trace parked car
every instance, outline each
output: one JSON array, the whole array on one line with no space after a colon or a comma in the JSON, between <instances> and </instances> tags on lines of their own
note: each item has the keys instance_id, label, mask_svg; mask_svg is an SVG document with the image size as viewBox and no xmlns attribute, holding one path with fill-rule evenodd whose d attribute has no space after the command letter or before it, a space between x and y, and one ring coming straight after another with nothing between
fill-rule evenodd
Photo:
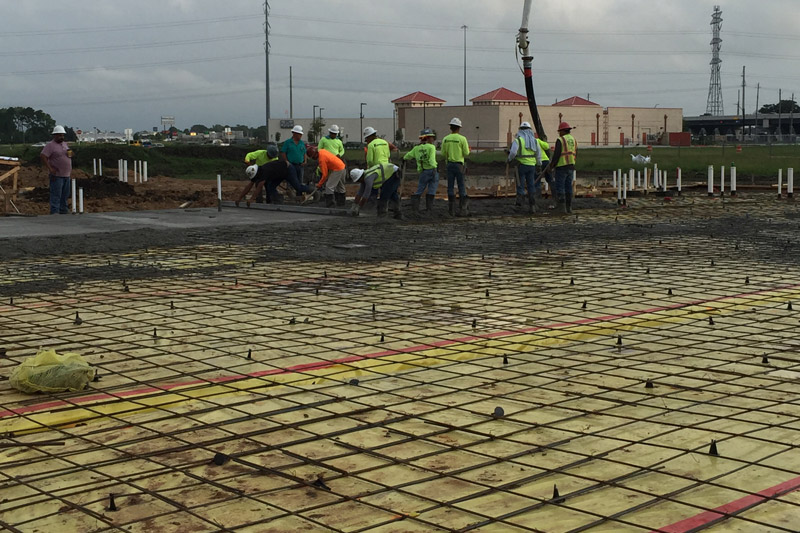
<instances>
[{"instance_id":1,"label":"parked car","mask_svg":"<svg viewBox=\"0 0 800 533\"><path fill-rule=\"evenodd\" d=\"M46 146L47 143L45 142L39 142L30 146L35 147L42 147Z\"/></svg>"}]
</instances>

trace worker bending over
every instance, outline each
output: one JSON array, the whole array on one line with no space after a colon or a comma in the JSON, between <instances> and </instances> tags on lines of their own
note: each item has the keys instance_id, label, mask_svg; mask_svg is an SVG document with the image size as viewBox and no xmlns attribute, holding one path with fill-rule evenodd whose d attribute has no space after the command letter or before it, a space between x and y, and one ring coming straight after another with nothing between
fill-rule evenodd
<instances>
[{"instance_id":1,"label":"worker bending over","mask_svg":"<svg viewBox=\"0 0 800 533\"><path fill-rule=\"evenodd\" d=\"M458 182L459 198L459 216L469 216L469 198L467 197L464 179L465 173L465 158L470 152L466 138L459 133L462 124L459 118L453 118L449 124L451 133L442 140L441 150L446 162L446 166L448 181L448 209L451 216L455 215L455 197L454 184Z\"/></svg>"},{"instance_id":2,"label":"worker bending over","mask_svg":"<svg viewBox=\"0 0 800 533\"><path fill-rule=\"evenodd\" d=\"M331 152L326 149L318 149L310 146L307 151L308 156L318 161L318 166L321 176L321 178L317 185L318 190L324 190L325 206L329 208L335 205L339 207L344 207L346 200L346 192L344 184L345 174L345 163L341 159Z\"/></svg>"},{"instance_id":3,"label":"worker bending over","mask_svg":"<svg viewBox=\"0 0 800 533\"><path fill-rule=\"evenodd\" d=\"M246 174L251 181L251 185L255 183L256 187L250 200L246 202L247 208L257 198L266 183L268 200L272 203L281 203L282 199L277 190L278 185L289 178L291 174L288 162L277 159L262 165L251 165L245 170ZM240 201L244 198L249 187L249 185L236 202L237 208Z\"/></svg>"},{"instance_id":4,"label":"worker bending over","mask_svg":"<svg viewBox=\"0 0 800 533\"><path fill-rule=\"evenodd\" d=\"M353 169L350 173L351 179L355 182L360 182L360 186L355 198L351 212L353 216L358 216L360 210L367 202L373 191L380 191L377 207L377 213L380 218L387 215L387 205L391 206L395 218L402 218L399 201L394 199L400 181L397 175L398 167L391 163L380 163L365 170L359 169Z\"/></svg>"},{"instance_id":5,"label":"worker bending over","mask_svg":"<svg viewBox=\"0 0 800 533\"><path fill-rule=\"evenodd\" d=\"M541 169L542 160L541 149L532 132L530 122L521 122L518 133L510 148L508 156L508 163L516 159L519 164L517 171L518 177L516 188L516 206L524 205L525 190L527 187L528 201L528 213L533 214L536 210L535 200L539 193L541 185L537 178L537 171Z\"/></svg>"},{"instance_id":6,"label":"worker bending over","mask_svg":"<svg viewBox=\"0 0 800 533\"><path fill-rule=\"evenodd\" d=\"M246 173L250 181L241 192L234 204L238 207L240 202L244 199L249 191L256 185L256 189L251 197L251 201L258 199L266 180L265 172L267 163L278 159L278 150L276 145L269 144L266 150L258 150L246 154L244 161L247 166ZM246 202L249 208L250 201Z\"/></svg>"}]
</instances>

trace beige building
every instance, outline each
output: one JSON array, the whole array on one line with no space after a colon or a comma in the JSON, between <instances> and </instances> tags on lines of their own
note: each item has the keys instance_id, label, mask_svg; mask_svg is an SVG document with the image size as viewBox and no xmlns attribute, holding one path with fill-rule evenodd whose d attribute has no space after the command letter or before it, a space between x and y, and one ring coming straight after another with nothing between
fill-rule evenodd
<instances>
[{"instance_id":1,"label":"beige building","mask_svg":"<svg viewBox=\"0 0 800 533\"><path fill-rule=\"evenodd\" d=\"M531 120L526 97L505 88L501 88L471 99L472 106L445 106L445 101L422 92L416 92L394 100L397 116L398 128L403 130L405 140L414 141L424 126L434 129L440 139L449 132L448 122L454 117L461 118L463 126L461 133L467 137L471 146L481 148L503 148L509 145L521 122ZM682 108L603 107L586 99L575 96L548 106L539 105L538 110L549 141L553 143L557 135L557 126L564 120L573 127L572 133L582 146L621 146L645 144L666 144L669 138L663 132L681 132L683 128Z\"/></svg>"}]
</instances>

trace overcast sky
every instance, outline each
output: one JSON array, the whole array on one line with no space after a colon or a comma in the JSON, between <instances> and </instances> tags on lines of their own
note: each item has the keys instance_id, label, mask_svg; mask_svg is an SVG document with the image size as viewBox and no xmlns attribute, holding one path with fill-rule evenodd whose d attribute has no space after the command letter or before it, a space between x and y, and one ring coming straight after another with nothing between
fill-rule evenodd
<instances>
[{"instance_id":1,"label":"overcast sky","mask_svg":"<svg viewBox=\"0 0 800 533\"><path fill-rule=\"evenodd\" d=\"M262 125L265 117L265 81L263 0L170 0L126 2L115 0L0 0L3 17L0 82L0 107L28 106L48 112L60 123L83 129L149 129L159 125L161 115L173 115L180 129L196 124ZM687 116L706 112L711 56L711 15L715 4L723 8L722 81L725 113L735 114L743 66L747 67L746 107L749 113L756 107L756 84L761 83L760 104L777 102L780 87L785 99L800 98L800 0L647 1L637 0L534 0L531 21L537 101L543 105L578 94L604 106L682 107ZM270 61L271 117L282 118L289 116L289 66L293 67L293 116L310 118L314 104L321 106L325 117L358 117L360 102L366 102L365 116L392 117L392 99L420 89L457 106L463 102L464 24L467 42L467 100L501 86L524 94L523 78L518 68L513 41L521 20L523 0L270 0Z\"/></svg>"}]
</instances>

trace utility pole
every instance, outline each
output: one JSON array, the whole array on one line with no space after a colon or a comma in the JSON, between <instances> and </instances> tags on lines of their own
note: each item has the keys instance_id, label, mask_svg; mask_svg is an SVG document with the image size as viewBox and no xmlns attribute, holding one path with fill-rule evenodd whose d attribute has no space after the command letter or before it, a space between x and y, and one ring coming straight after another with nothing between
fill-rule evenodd
<instances>
[{"instance_id":1,"label":"utility pole","mask_svg":"<svg viewBox=\"0 0 800 533\"><path fill-rule=\"evenodd\" d=\"M466 100L467 66L467 53L466 55L467 32L466 31L468 27L466 25L462 25L461 29L465 30L464 31L464 88L463 105L466 106Z\"/></svg>"},{"instance_id":2,"label":"utility pole","mask_svg":"<svg viewBox=\"0 0 800 533\"><path fill-rule=\"evenodd\" d=\"M758 135L758 113L759 109L760 87L760 81L757 85L757 95L756 99L755 116L755 125L756 135Z\"/></svg>"},{"instance_id":3,"label":"utility pole","mask_svg":"<svg viewBox=\"0 0 800 533\"><path fill-rule=\"evenodd\" d=\"M778 135L781 136L782 134L782 116L781 109L782 91L783 90L779 89L778 113Z\"/></svg>"},{"instance_id":4,"label":"utility pole","mask_svg":"<svg viewBox=\"0 0 800 533\"><path fill-rule=\"evenodd\" d=\"M264 4L265 24L264 22L265 44L265 124L266 140L268 143L270 136L269 130L270 110L270 88L269 65L269 8L270 10L269 0L265 0Z\"/></svg>"},{"instance_id":5,"label":"utility pole","mask_svg":"<svg viewBox=\"0 0 800 533\"><path fill-rule=\"evenodd\" d=\"M793 115L793 110L795 103L794 97L794 93L792 93L791 101L790 114L790 123L789 134L790 136L794 134Z\"/></svg>"},{"instance_id":6,"label":"utility pole","mask_svg":"<svg viewBox=\"0 0 800 533\"><path fill-rule=\"evenodd\" d=\"M289 69L289 89L290 107L289 111L290 117L288 118L293 119L293 87L292 70L292 66L290 66Z\"/></svg>"},{"instance_id":7,"label":"utility pole","mask_svg":"<svg viewBox=\"0 0 800 533\"><path fill-rule=\"evenodd\" d=\"M359 134L362 141L363 141L363 117L364 119L363 110L363 106L367 105L368 104L362 102L361 104L360 102L360 132Z\"/></svg>"},{"instance_id":8,"label":"utility pole","mask_svg":"<svg viewBox=\"0 0 800 533\"><path fill-rule=\"evenodd\" d=\"M745 93L746 88L745 73L745 66L743 66L742 77L742 114L743 118L742 127L742 140L743 142L745 137L746 121L746 116Z\"/></svg>"}]
</instances>

